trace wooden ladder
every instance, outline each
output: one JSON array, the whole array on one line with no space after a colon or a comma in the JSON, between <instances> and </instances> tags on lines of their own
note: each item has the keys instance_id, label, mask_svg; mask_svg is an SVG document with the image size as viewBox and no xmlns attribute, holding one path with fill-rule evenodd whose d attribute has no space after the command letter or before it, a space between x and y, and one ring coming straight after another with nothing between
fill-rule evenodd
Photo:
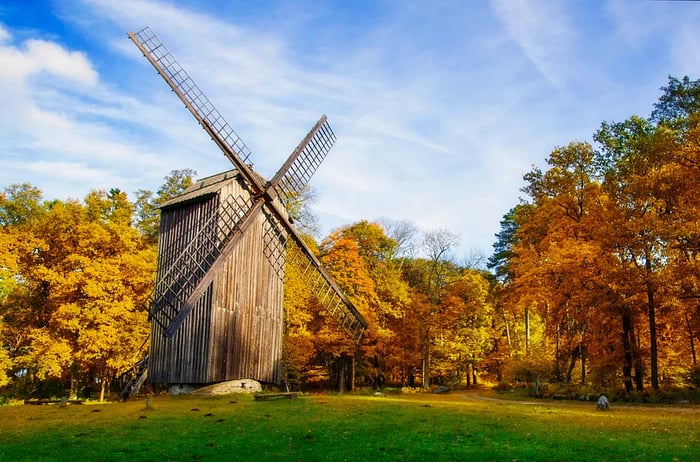
<instances>
[{"instance_id":1,"label":"wooden ladder","mask_svg":"<svg viewBox=\"0 0 700 462\"><path fill-rule=\"evenodd\" d=\"M132 376L122 391L122 396L124 401L136 395L147 378L148 374L148 355L146 357L134 365L132 369Z\"/></svg>"}]
</instances>

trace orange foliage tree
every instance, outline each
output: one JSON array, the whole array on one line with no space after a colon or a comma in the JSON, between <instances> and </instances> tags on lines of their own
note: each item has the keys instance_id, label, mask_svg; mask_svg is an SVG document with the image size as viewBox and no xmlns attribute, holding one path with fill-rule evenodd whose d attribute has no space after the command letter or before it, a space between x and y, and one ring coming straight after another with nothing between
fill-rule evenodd
<instances>
[{"instance_id":1,"label":"orange foliage tree","mask_svg":"<svg viewBox=\"0 0 700 462\"><path fill-rule=\"evenodd\" d=\"M571 382L574 369L579 371L582 383L588 382L587 367L596 383L613 385L622 382L627 391L642 390L647 382L656 390L662 381L673 384L687 379L689 369L697 370L696 347L698 331L698 223L700 219L698 203L698 127L700 103L700 81L671 79L649 120L634 116L621 123L604 123L594 136L601 148L597 151L587 144L575 142L551 152L545 173L536 168L525 176L529 201L514 208L495 254L491 264L500 271L500 300L535 308L545 330L540 347L553 360L552 379Z\"/></svg>"}]
</instances>

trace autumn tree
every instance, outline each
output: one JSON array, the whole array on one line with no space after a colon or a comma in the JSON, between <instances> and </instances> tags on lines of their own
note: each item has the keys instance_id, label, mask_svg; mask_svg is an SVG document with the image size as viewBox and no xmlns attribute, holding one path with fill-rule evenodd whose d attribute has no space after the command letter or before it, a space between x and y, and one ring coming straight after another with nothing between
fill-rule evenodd
<instances>
[{"instance_id":1,"label":"autumn tree","mask_svg":"<svg viewBox=\"0 0 700 462\"><path fill-rule=\"evenodd\" d=\"M512 299L505 301L512 293L505 288L513 281L513 271L510 266L515 257L515 248L518 241L517 233L522 220L531 204L521 203L511 209L505 214L500 222L501 230L495 235L496 241L493 245L494 253L487 259L487 266L494 274L497 280L491 290L495 297L495 303L497 315L502 320L505 331L508 348L519 347L512 342L518 331L514 329L522 323L524 330L524 356L529 355L531 333L530 320L530 307L527 303L522 306L522 316L516 308L520 305Z\"/></svg>"},{"instance_id":2,"label":"autumn tree","mask_svg":"<svg viewBox=\"0 0 700 462\"><path fill-rule=\"evenodd\" d=\"M438 229L424 232L420 242L420 247L426 258L413 259L408 266L404 268L404 277L413 290L422 295L413 297L414 303L411 315L417 316L419 332L419 342L421 354L421 366L422 386L427 389L430 385L431 363L431 354L434 335L432 325L450 278L458 273L458 268L452 260L452 253L459 240L457 235L446 229Z\"/></svg>"},{"instance_id":3,"label":"autumn tree","mask_svg":"<svg viewBox=\"0 0 700 462\"><path fill-rule=\"evenodd\" d=\"M100 400L115 373L130 366L145 353L148 324L144 303L152 284L155 265L155 248L145 244L130 222L134 207L120 190L90 192L83 202L74 201L40 202L40 194L35 190L29 203L26 194L16 195L17 187L7 188L1 209L4 216L15 216L2 229L3 237L13 236L15 244L10 249L3 265L14 282L0 302L3 326L3 343L11 358L15 374L26 382L28 394L34 392L43 380L52 378L67 381L70 385L71 395L75 395L79 386L95 381L101 385ZM28 211L26 215L17 214L16 210Z\"/></svg>"},{"instance_id":4,"label":"autumn tree","mask_svg":"<svg viewBox=\"0 0 700 462\"><path fill-rule=\"evenodd\" d=\"M189 187L193 184L193 179L197 172L191 169L184 169L182 170L172 170L169 175L165 176L163 185L157 190L155 194L149 190L140 189L135 194L136 199L134 209L135 227L148 242L155 245L157 243L160 219L160 214L159 209L163 204Z\"/></svg>"},{"instance_id":5,"label":"autumn tree","mask_svg":"<svg viewBox=\"0 0 700 462\"><path fill-rule=\"evenodd\" d=\"M445 289L440 306L438 307L433 325L435 349L434 356L439 359L434 362L434 373L451 381L453 377L458 384L464 376L467 386L477 383L477 371L479 365L493 349L492 339L493 317L494 319L493 307L489 302L489 282L481 272L471 269L464 269L460 275L452 277Z\"/></svg>"},{"instance_id":6,"label":"autumn tree","mask_svg":"<svg viewBox=\"0 0 700 462\"><path fill-rule=\"evenodd\" d=\"M336 281L371 326L365 335L359 353L361 357L362 373L375 386L383 386L400 353L397 348L394 329L403 317L404 308L409 302L408 288L401 278L400 268L392 257L396 254L397 242L387 237L379 224L361 221L352 225L338 229L321 243L322 261L329 270Z\"/></svg>"},{"instance_id":7,"label":"autumn tree","mask_svg":"<svg viewBox=\"0 0 700 462\"><path fill-rule=\"evenodd\" d=\"M632 117L623 123L604 124L596 134L596 138L602 146L599 156L601 164L605 166L605 189L617 213L616 247L620 249L619 256L628 268L626 279L629 283L630 295L635 295L643 306L647 321L651 386L655 389L659 388L658 314L660 309L671 302L664 294L664 286L674 285L667 277L667 261L676 223L678 191L675 187L679 184L675 178L684 172L673 167L677 149L677 138L675 132L664 125L656 125L638 117Z\"/></svg>"},{"instance_id":8,"label":"autumn tree","mask_svg":"<svg viewBox=\"0 0 700 462\"><path fill-rule=\"evenodd\" d=\"M589 365L598 383L614 382L620 371L627 391L642 390L647 376L653 389L659 388L662 377L681 377L683 358L692 366L696 365L697 313L698 198L697 193L698 176L697 136L700 81L670 78L649 119L634 116L620 123L603 123L594 136L600 147L597 151L585 143L573 143L550 153L546 172L535 168L525 176L525 192L531 200L514 208L504 221L491 264L503 284L496 305L513 304L536 307L546 329L546 341L555 358L554 378L570 382L575 359L583 381Z\"/></svg>"},{"instance_id":9,"label":"autumn tree","mask_svg":"<svg viewBox=\"0 0 700 462\"><path fill-rule=\"evenodd\" d=\"M517 298L527 307L537 307L539 317L544 320L548 339L554 340L547 347L553 350L555 379L571 382L574 368L579 360L581 380L585 382L587 358L591 346L597 344L592 339L603 334L596 331L600 326L593 321L604 305L598 295L604 290L605 252L596 239L596 232L601 229L600 185L597 179L592 146L585 143L572 143L567 146L555 149L547 160L549 168L544 172L536 168L524 176L528 184L522 189L531 197L532 205L529 209L521 209L520 224L508 250L511 258L507 266L511 289L519 293Z\"/></svg>"},{"instance_id":10,"label":"autumn tree","mask_svg":"<svg viewBox=\"0 0 700 462\"><path fill-rule=\"evenodd\" d=\"M285 269L283 352L283 376L286 385L298 388L318 378L314 376L314 359L321 355L316 349L317 345L315 341L316 331L323 322L320 318L322 317L321 306L307 286L306 280L298 267L288 263ZM318 246L311 236L305 235L304 239L310 249L318 255Z\"/></svg>"}]
</instances>

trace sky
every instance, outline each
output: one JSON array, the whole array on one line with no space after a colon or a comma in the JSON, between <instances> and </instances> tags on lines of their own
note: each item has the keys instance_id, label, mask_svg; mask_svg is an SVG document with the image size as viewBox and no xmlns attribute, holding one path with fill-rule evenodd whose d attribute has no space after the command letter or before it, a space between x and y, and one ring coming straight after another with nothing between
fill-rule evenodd
<instances>
[{"instance_id":1,"label":"sky","mask_svg":"<svg viewBox=\"0 0 700 462\"><path fill-rule=\"evenodd\" d=\"M523 175L536 166L544 168L550 151L573 141L588 141L603 121L621 121L633 115L648 116L670 76L700 79L700 3L649 1L566 1L532 0L454 1L311 0L286 1L160 0L0 0L0 189L26 181L42 190L45 199L82 199L90 190L119 188L133 198L137 189L157 190L171 170L191 168L202 178L232 168L230 164L126 35L149 25L252 151L253 167L269 180L321 115L326 113L338 140L311 181L319 199L312 207L321 224L321 238L334 229L362 220L409 220L424 231L447 229L460 237L452 256L459 261L475 255L490 255L503 215L522 198Z\"/></svg>"}]
</instances>

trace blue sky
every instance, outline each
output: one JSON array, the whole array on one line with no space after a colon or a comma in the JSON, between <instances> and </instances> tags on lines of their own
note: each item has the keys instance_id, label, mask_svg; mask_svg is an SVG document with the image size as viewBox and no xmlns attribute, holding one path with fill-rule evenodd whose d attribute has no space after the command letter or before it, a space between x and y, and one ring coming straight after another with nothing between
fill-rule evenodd
<instances>
[{"instance_id":1,"label":"blue sky","mask_svg":"<svg viewBox=\"0 0 700 462\"><path fill-rule=\"evenodd\" d=\"M157 189L171 169L193 168L201 178L231 168L226 160L127 37L127 33L150 25L251 149L256 169L269 179L321 114L327 114L339 140L311 182L320 196L314 210L321 220L322 232L363 219L410 220L424 230L446 228L460 236L457 261L474 252L490 255L501 217L519 200L522 175L544 160L554 148L575 140L589 141L602 121L620 121L634 114L647 117L669 75L700 79L700 2L496 0L492 1L199 1L85 0L42 1L2 0L0 10L0 187L28 181L41 189L47 199L83 198L91 188L119 188L131 194L139 189Z\"/></svg>"}]
</instances>

